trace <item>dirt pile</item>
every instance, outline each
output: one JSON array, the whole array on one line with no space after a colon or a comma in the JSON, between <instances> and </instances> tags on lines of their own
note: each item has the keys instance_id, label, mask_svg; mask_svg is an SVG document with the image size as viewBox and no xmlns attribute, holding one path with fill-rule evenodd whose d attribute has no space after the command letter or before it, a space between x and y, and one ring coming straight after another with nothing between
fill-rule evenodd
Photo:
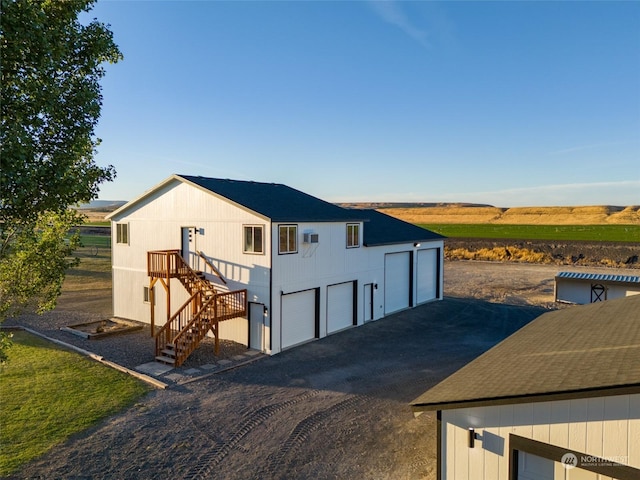
<instances>
[{"instance_id":1,"label":"dirt pile","mask_svg":"<svg viewBox=\"0 0 640 480\"><path fill-rule=\"evenodd\" d=\"M634 243L602 242L577 242L530 240L523 241L496 239L465 239L447 238L445 242L445 257L449 260L460 260L464 259L511 262L540 263L563 265L612 267L621 268L640 268L640 244Z\"/></svg>"}]
</instances>

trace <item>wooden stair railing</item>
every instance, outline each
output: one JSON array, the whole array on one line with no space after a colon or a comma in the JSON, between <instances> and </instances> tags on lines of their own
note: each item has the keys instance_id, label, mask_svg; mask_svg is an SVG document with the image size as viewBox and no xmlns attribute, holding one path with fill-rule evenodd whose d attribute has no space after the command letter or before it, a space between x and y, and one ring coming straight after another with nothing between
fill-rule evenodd
<instances>
[{"instance_id":1,"label":"wooden stair railing","mask_svg":"<svg viewBox=\"0 0 640 480\"><path fill-rule=\"evenodd\" d=\"M219 355L218 324L222 321L246 315L247 305L246 290L235 291L217 294L206 299L201 292L196 292L157 334L156 339L156 360L176 366L180 366L197 347L207 334L209 330L213 330L215 341L215 354Z\"/></svg>"},{"instance_id":2,"label":"wooden stair railing","mask_svg":"<svg viewBox=\"0 0 640 480\"><path fill-rule=\"evenodd\" d=\"M219 355L218 322L247 315L247 290L218 293L212 283L205 278L203 274L195 271L184 261L179 250L148 251L148 271L150 276L164 279L177 278L191 296L155 335L155 348L156 360L179 367L197 347L210 329L213 333L215 340L215 354Z\"/></svg>"}]
</instances>

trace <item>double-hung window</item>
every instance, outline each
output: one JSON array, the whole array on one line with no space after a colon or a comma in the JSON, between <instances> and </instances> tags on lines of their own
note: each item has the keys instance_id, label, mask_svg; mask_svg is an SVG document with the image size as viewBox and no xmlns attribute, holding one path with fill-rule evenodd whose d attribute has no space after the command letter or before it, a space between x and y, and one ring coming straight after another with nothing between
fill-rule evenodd
<instances>
[{"instance_id":1,"label":"double-hung window","mask_svg":"<svg viewBox=\"0 0 640 480\"><path fill-rule=\"evenodd\" d=\"M355 223L356 224L347 224L347 248L356 248L360 246L359 224Z\"/></svg>"},{"instance_id":2,"label":"double-hung window","mask_svg":"<svg viewBox=\"0 0 640 480\"><path fill-rule=\"evenodd\" d=\"M263 226L246 225L248 226L244 226L244 253L260 254L264 253L263 230Z\"/></svg>"},{"instance_id":3,"label":"double-hung window","mask_svg":"<svg viewBox=\"0 0 640 480\"><path fill-rule=\"evenodd\" d=\"M279 254L290 254L297 253L298 248L297 245L297 225L279 225Z\"/></svg>"},{"instance_id":4,"label":"double-hung window","mask_svg":"<svg viewBox=\"0 0 640 480\"><path fill-rule=\"evenodd\" d=\"M129 223L116 223L116 244L129 244Z\"/></svg>"}]
</instances>

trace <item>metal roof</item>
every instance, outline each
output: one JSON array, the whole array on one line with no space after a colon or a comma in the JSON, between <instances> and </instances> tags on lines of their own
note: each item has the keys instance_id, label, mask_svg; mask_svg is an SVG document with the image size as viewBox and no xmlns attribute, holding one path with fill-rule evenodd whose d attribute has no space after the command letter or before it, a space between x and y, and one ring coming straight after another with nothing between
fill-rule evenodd
<instances>
[{"instance_id":1,"label":"metal roof","mask_svg":"<svg viewBox=\"0 0 640 480\"><path fill-rule=\"evenodd\" d=\"M589 281L609 282L624 283L640 283L640 276L615 275L609 274L583 273L571 272L561 272L556 275L556 278L565 278Z\"/></svg>"}]
</instances>

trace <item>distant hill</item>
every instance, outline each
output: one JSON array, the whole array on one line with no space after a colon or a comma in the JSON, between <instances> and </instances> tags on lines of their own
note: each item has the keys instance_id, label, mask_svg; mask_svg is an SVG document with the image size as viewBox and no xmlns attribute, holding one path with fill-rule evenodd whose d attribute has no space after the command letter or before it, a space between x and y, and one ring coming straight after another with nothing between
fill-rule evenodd
<instances>
[{"instance_id":1,"label":"distant hill","mask_svg":"<svg viewBox=\"0 0 640 480\"><path fill-rule=\"evenodd\" d=\"M595 225L618 224L640 225L640 206L588 206L566 207L524 207L502 208L490 206L448 206L401 208L378 208L382 212L409 222L419 224L499 224L522 225Z\"/></svg>"},{"instance_id":2,"label":"distant hill","mask_svg":"<svg viewBox=\"0 0 640 480\"><path fill-rule=\"evenodd\" d=\"M337 203L337 205L344 208L367 209L380 209L403 208L424 208L447 207L492 207L491 205L485 204L463 203L451 203L441 202L437 203L421 202L353 202L351 203Z\"/></svg>"},{"instance_id":3,"label":"distant hill","mask_svg":"<svg viewBox=\"0 0 640 480\"><path fill-rule=\"evenodd\" d=\"M108 212L113 211L120 207L126 203L126 201L108 200L94 200L88 203L82 204L77 208L80 210L95 210L104 211Z\"/></svg>"}]
</instances>

